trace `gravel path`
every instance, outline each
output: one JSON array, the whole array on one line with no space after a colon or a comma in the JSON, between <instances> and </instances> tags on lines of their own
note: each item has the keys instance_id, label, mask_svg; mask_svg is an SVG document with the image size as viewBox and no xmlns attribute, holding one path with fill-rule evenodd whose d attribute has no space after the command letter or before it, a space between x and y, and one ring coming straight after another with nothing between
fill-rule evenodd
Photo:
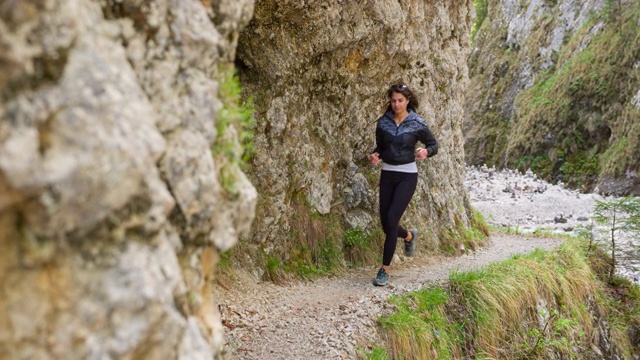
<instances>
[{"instance_id":1,"label":"gravel path","mask_svg":"<svg viewBox=\"0 0 640 360\"><path fill-rule=\"evenodd\" d=\"M557 232L572 232L577 224L589 221L590 212L597 196L585 195L540 181L532 174L520 174L513 172L498 172L485 168L469 168L465 181L472 205L487 217L487 221L498 226L507 226L519 230L517 235L493 234L487 247L458 258L418 256L406 259L399 250L400 258L392 268L389 287L377 288L370 283L378 267L349 270L340 276L284 285L246 280L239 281L236 288L219 292L221 314L226 333L226 357L232 359L355 359L358 349L364 349L377 339L376 320L386 309L388 296L401 294L444 281L452 270L468 270L506 259L515 254L528 253L536 248L549 249L559 244L562 240L527 236L527 231L542 228Z\"/></svg>"}]
</instances>

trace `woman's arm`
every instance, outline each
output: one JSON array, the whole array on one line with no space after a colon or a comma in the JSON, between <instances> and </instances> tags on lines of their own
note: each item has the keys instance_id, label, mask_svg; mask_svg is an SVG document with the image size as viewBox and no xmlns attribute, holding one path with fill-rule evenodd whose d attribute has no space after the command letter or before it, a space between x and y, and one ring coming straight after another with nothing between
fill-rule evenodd
<instances>
[{"instance_id":1,"label":"woman's arm","mask_svg":"<svg viewBox=\"0 0 640 360\"><path fill-rule=\"evenodd\" d=\"M436 140L429 128L425 125L424 129L419 132L419 139L425 146L427 153L426 157L431 157L437 154L438 150L438 145Z\"/></svg>"},{"instance_id":2,"label":"woman's arm","mask_svg":"<svg viewBox=\"0 0 640 360\"><path fill-rule=\"evenodd\" d=\"M377 165L381 160L380 156L382 140L382 132L379 126L377 126L376 129L376 146L372 153L369 156L369 160L372 165Z\"/></svg>"}]
</instances>

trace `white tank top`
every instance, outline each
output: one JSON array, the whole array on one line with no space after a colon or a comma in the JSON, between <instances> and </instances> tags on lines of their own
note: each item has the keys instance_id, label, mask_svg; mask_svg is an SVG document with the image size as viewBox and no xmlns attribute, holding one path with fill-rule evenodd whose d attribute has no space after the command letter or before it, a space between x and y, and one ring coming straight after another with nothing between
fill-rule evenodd
<instances>
[{"instance_id":1,"label":"white tank top","mask_svg":"<svg viewBox=\"0 0 640 360\"><path fill-rule=\"evenodd\" d=\"M382 170L386 171L390 171L406 173L417 173L418 171L417 166L415 161L410 163L398 165L392 165L385 163L383 163L383 165Z\"/></svg>"}]
</instances>

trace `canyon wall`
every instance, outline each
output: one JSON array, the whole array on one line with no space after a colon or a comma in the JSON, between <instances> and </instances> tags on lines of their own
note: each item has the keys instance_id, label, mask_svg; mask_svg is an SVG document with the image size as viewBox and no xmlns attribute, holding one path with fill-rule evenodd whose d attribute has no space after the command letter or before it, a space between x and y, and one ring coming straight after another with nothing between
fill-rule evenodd
<instances>
[{"instance_id":1,"label":"canyon wall","mask_svg":"<svg viewBox=\"0 0 640 360\"><path fill-rule=\"evenodd\" d=\"M525 171L529 168L549 181L561 181L577 189L617 195L640 194L640 58L640 2L636 0L607 1L603 0L516 1L512 0L479 1L486 10L486 16L481 16L469 62L470 82L465 103L465 150L468 164L515 168Z\"/></svg>"},{"instance_id":2,"label":"canyon wall","mask_svg":"<svg viewBox=\"0 0 640 360\"><path fill-rule=\"evenodd\" d=\"M154 359L219 359L224 339L213 288L216 267L223 253L246 243L258 251L249 255L252 270L267 274L271 263L291 264L312 252L312 262L334 250L342 257L344 234L356 230L375 237L380 227L377 215L377 180L380 169L371 167L366 160L374 147L375 120L383 113L388 86L398 82L409 84L422 103L418 109L439 141L439 154L419 164L419 185L403 223L421 230L420 251L456 253L477 245L462 236L475 222L463 184L464 162L462 123L470 28L473 16L472 1L250 1L35 0L3 2L0 7L0 278L0 352L6 358L75 359L145 358ZM253 97L255 111L254 136L247 140L242 124L235 124L228 113L239 110L229 103L229 65L236 64L245 95ZM243 152L252 155L245 167L240 159ZM331 238L333 249L323 246Z\"/></svg>"},{"instance_id":3,"label":"canyon wall","mask_svg":"<svg viewBox=\"0 0 640 360\"><path fill-rule=\"evenodd\" d=\"M256 2L254 18L240 36L236 63L244 89L255 99L257 124L254 137L255 153L249 173L260 194L256 219L249 242L257 246L259 253L268 259L283 257L284 263L300 262L295 257L319 247L330 238L355 229L372 235L380 227L377 212L377 183L380 169L369 166L367 156L374 150L376 121L386 108L386 92L392 83L406 83L418 95L420 106L417 112L424 117L439 143L439 154L419 164L419 182L417 191L402 223L421 230L420 251L457 251L466 245L452 235L471 225L473 217L463 185L464 162L462 127L464 91L468 82L466 60L469 49L469 35L473 14L472 1L285 1L265 0Z\"/></svg>"},{"instance_id":4,"label":"canyon wall","mask_svg":"<svg viewBox=\"0 0 640 360\"><path fill-rule=\"evenodd\" d=\"M0 308L0 359L210 359L219 357L223 342L223 331L211 289L219 253L232 247L240 236L248 233L258 193L239 169L228 167L235 180L235 190L231 195L220 183L219 170L225 158L212 154L211 148L220 135L216 129L217 113L225 106L219 95L219 69L233 60L239 32L252 16L254 1L141 1L32 0L0 2Z\"/></svg>"}]
</instances>

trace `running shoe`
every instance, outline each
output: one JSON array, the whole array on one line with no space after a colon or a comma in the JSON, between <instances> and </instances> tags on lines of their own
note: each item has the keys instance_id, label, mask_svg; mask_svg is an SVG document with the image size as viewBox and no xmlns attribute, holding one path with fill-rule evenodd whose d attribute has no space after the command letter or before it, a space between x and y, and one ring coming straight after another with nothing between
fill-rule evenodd
<instances>
[{"instance_id":1,"label":"running shoe","mask_svg":"<svg viewBox=\"0 0 640 360\"><path fill-rule=\"evenodd\" d=\"M416 242L418 234L418 230L414 229L410 230L412 237L411 241L404 241L404 252L405 256L413 256L415 251L416 246Z\"/></svg>"},{"instance_id":2,"label":"running shoe","mask_svg":"<svg viewBox=\"0 0 640 360\"><path fill-rule=\"evenodd\" d=\"M375 279L373 280L373 284L376 286L384 286L388 284L389 274L382 268L380 268L377 274Z\"/></svg>"}]
</instances>

